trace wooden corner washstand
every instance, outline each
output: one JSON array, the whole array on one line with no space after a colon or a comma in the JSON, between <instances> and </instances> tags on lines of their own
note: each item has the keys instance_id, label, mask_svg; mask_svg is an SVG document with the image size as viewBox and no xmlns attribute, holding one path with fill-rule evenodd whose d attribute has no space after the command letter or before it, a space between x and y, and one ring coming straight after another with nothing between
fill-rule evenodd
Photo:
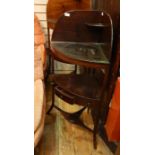
<instances>
[{"instance_id":1,"label":"wooden corner washstand","mask_svg":"<svg viewBox=\"0 0 155 155\"><path fill-rule=\"evenodd\" d=\"M49 113L54 108L58 109L67 119L73 123L80 125L93 132L93 140L94 148L97 149L97 144L96 135L98 131L99 123L100 118L103 111L105 100L105 91L107 87L112 47L113 35L113 29L111 17L110 18L109 14L103 11L69 11L71 12L66 12L60 17L55 26L53 33L52 39L50 44L51 48L52 62L52 103L50 108L47 113ZM75 71L69 74L56 74L54 71L54 60L70 64L74 64L84 68L83 72L78 73ZM76 104L84 106L82 109L74 113L68 113L58 107L54 103L54 96L56 95L70 104ZM81 121L80 116L85 108L90 108L92 119L93 117L94 128L92 129L89 128Z\"/></svg>"}]
</instances>

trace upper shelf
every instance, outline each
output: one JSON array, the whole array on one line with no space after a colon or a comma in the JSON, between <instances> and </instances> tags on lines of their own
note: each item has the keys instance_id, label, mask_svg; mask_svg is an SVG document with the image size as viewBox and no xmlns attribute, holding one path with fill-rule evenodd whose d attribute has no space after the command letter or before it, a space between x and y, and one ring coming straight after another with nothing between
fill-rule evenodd
<instances>
[{"instance_id":1,"label":"upper shelf","mask_svg":"<svg viewBox=\"0 0 155 155\"><path fill-rule=\"evenodd\" d=\"M103 28L111 26L109 24L97 23L86 23L84 24L88 27L94 28L92 27L97 28Z\"/></svg>"},{"instance_id":2,"label":"upper shelf","mask_svg":"<svg viewBox=\"0 0 155 155\"><path fill-rule=\"evenodd\" d=\"M65 56L70 58L82 61L96 63L105 64L109 64L109 60L106 55L107 51L110 50L110 45L105 43L92 43L78 42L74 42L52 41L51 43L51 47L55 49L56 51Z\"/></svg>"}]
</instances>

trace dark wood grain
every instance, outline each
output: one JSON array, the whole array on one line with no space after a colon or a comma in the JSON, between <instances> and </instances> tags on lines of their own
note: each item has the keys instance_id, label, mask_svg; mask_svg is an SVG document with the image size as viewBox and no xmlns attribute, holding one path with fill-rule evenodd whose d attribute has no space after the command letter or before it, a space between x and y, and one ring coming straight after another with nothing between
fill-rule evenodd
<instances>
[{"instance_id":1,"label":"dark wood grain","mask_svg":"<svg viewBox=\"0 0 155 155\"><path fill-rule=\"evenodd\" d=\"M70 17L64 16L66 15L61 16L61 17L57 23L52 36L52 41L62 41L81 42L88 42L109 43L110 45L109 49L110 48L112 48L113 32L113 26L112 21L110 17L106 12L102 11L79 11L73 12L75 11L72 11L68 12L70 15ZM105 27L99 28L99 29L95 27L88 27L88 24L99 24L97 23L102 24L107 26ZM109 53L108 49L105 53L109 59L111 56L111 49ZM82 17L81 15L82 12Z\"/></svg>"},{"instance_id":2,"label":"dark wood grain","mask_svg":"<svg viewBox=\"0 0 155 155\"><path fill-rule=\"evenodd\" d=\"M53 72L53 94L55 93L56 94L66 101L77 104L82 105L91 109L91 113L93 120L94 124L93 135L93 140L94 148L97 149L97 143L96 134L98 133L99 125L99 121L101 118L101 108L105 103L105 90L108 81L109 69L109 63L107 64L101 63L101 64L78 60L78 59L65 56L55 47L52 46L51 53L53 60L62 60L63 62L75 64L87 67L88 68L98 68L102 74L103 78L98 78L95 70L88 69L88 72L83 72L83 74L76 74L76 72L66 75L60 74L58 75ZM92 42L101 43L107 43L111 46L108 46L108 52L107 57L108 55L110 61L113 36L112 22L110 16L106 12L102 11L71 11L67 12L67 16L63 15L57 22L52 37L52 41L62 41L67 43L68 41L73 42L86 42L84 43L90 42L90 45ZM72 114L72 116L66 118L71 118L73 122L83 126L80 120L80 116L74 117L77 115ZM55 106L53 106L54 102L54 95L53 96L53 102L51 107L54 107L61 111L65 115L69 115L62 110ZM52 108L50 108L48 112L49 113ZM99 28L98 25L102 25ZM54 65L52 68L54 69Z\"/></svg>"},{"instance_id":3,"label":"dark wood grain","mask_svg":"<svg viewBox=\"0 0 155 155\"><path fill-rule=\"evenodd\" d=\"M72 10L87 10L91 9L91 0L48 0L47 7L47 19L51 19L57 21L61 15L65 12ZM55 26L55 24L50 22L48 22L48 27L53 29Z\"/></svg>"},{"instance_id":4,"label":"dark wood grain","mask_svg":"<svg viewBox=\"0 0 155 155\"><path fill-rule=\"evenodd\" d=\"M95 9L107 11L110 15L112 19L113 23L113 45L111 58L111 62L109 76L109 81L107 87L106 96L106 103L104 107L102 109L102 120L100 134L102 135L104 134L104 130L103 127L106 121L106 117L108 112L109 106L109 104L111 100L115 85L116 80L119 75L120 63L120 0L96 0L95 3ZM115 152L116 145L114 143L110 142L106 139L106 135L104 136L102 136L104 140L108 146L112 151L113 152Z\"/></svg>"},{"instance_id":5,"label":"dark wood grain","mask_svg":"<svg viewBox=\"0 0 155 155\"><path fill-rule=\"evenodd\" d=\"M55 30L52 37L52 40L59 41L67 41L86 42L107 42L111 41L111 27L112 21L109 20L109 18L108 14L104 12L104 16L100 16L102 12L94 11L92 12L88 11L82 12L83 16L81 16L80 11L78 12L69 12L71 17L68 17L63 15L59 20L56 25ZM99 23L103 23L108 26L99 29L95 27L89 27L86 25L91 24L97 24ZM63 24L63 29L61 28L62 26Z\"/></svg>"}]
</instances>

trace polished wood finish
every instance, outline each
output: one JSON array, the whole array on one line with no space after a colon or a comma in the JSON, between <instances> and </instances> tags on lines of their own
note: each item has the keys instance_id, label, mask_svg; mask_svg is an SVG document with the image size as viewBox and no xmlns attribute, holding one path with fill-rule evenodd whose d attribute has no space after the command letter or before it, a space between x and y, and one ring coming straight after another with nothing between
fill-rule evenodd
<instances>
[{"instance_id":1,"label":"polished wood finish","mask_svg":"<svg viewBox=\"0 0 155 155\"><path fill-rule=\"evenodd\" d=\"M62 60L66 62L87 67L88 68L98 68L98 71L101 72L103 77L101 81L97 80L100 78L96 74L97 69L93 72L84 72L84 74L76 74L76 72L67 75L59 74L53 74L53 82L52 86L53 94L57 94L61 98L67 101L71 101L71 104L75 103L76 104L85 106L84 108L74 113L69 114L64 111L56 106L54 100L54 95L53 95L51 108L49 109L48 114L54 106L57 110L61 111L64 116L71 121L86 128L90 130L87 126L84 125L80 119L80 116L85 108L86 106L90 109L94 124L93 133L93 140L94 148L98 147L97 146L97 141L96 137L98 130L99 124L99 120L101 116L101 108L103 107L105 99L105 94L104 94L108 78L109 64L99 63L92 63L85 61L81 62L80 60L72 59L69 57L61 57L60 55L61 53L56 48L52 47L52 58L58 60ZM100 42L104 42L112 45L112 22L109 15L103 11L72 11L68 12L69 17L63 16L59 19L54 30L53 34L52 41L57 41L88 42ZM111 54L111 45L108 51L107 55L110 59ZM102 28L98 28L98 24L102 24ZM75 23L70 21L76 21ZM73 32L76 35L72 35ZM97 32L98 36L95 36ZM66 34L69 34L66 38ZM54 65L52 68L54 69Z\"/></svg>"},{"instance_id":2,"label":"polished wood finish","mask_svg":"<svg viewBox=\"0 0 155 155\"><path fill-rule=\"evenodd\" d=\"M56 21L60 18L61 15L63 15L63 13L71 10L87 10L91 9L91 0L48 0L47 7L47 13L48 27L52 29L54 29Z\"/></svg>"},{"instance_id":3,"label":"polished wood finish","mask_svg":"<svg viewBox=\"0 0 155 155\"><path fill-rule=\"evenodd\" d=\"M53 57L54 59L61 62L66 63L73 64L77 64L81 66L89 68L89 67L92 68L104 68L109 64L102 64L96 63L86 62L81 60L77 60L72 58L69 58L63 54L59 52L52 47L51 46Z\"/></svg>"},{"instance_id":4,"label":"polished wood finish","mask_svg":"<svg viewBox=\"0 0 155 155\"><path fill-rule=\"evenodd\" d=\"M115 83L117 78L119 74L120 62L120 24L120 0L95 0L95 9L107 11L110 15L112 19L113 23L113 45L112 52L110 69L109 74L109 82L108 82L106 94L107 94L105 107L102 108L102 120L100 134L103 138L106 143L113 152L114 152L116 147L114 143L109 142L107 136L103 127L106 121L108 111L109 107L109 104L111 100L115 86Z\"/></svg>"},{"instance_id":5,"label":"polished wood finish","mask_svg":"<svg viewBox=\"0 0 155 155\"><path fill-rule=\"evenodd\" d=\"M48 46L50 49L50 40L52 36L50 36L50 29L54 29L55 27L55 25L57 21L63 14L65 12L72 10L91 10L92 7L91 0L48 0L46 12L47 23L48 35Z\"/></svg>"},{"instance_id":6,"label":"polished wood finish","mask_svg":"<svg viewBox=\"0 0 155 155\"><path fill-rule=\"evenodd\" d=\"M50 34L50 29L54 29L55 27L55 25L57 21L64 12L72 10L91 10L92 8L92 4L91 0L48 0L48 2L46 8L47 8L46 10L47 26L48 43L48 52L51 49L50 46L51 48L50 43L50 39L53 37ZM51 64L54 62L51 62L51 56L52 55L48 54L49 58L49 64L47 72L48 76L51 72L50 71ZM77 65L75 65L75 71L77 71ZM63 62L62 59L61 61Z\"/></svg>"},{"instance_id":7,"label":"polished wood finish","mask_svg":"<svg viewBox=\"0 0 155 155\"><path fill-rule=\"evenodd\" d=\"M54 33L53 32L52 40L60 41L85 42L110 42L111 40L111 26L112 22L109 18L108 14L104 14L104 16L100 16L102 12L93 11L93 12L88 11L82 12L83 16L82 17L78 10L78 12L71 11L70 14L73 17L69 18L68 16L62 16L57 23ZM95 26L96 25L100 23L104 23L104 24L103 27ZM61 29L62 26L60 25L63 25L63 29ZM92 26L89 25L93 24L92 25ZM105 24L106 27L104 27Z\"/></svg>"},{"instance_id":8,"label":"polished wood finish","mask_svg":"<svg viewBox=\"0 0 155 155\"><path fill-rule=\"evenodd\" d=\"M53 80L57 85L58 87L62 87L63 85L63 90L68 92L73 95L69 95L71 96L78 96L77 97L77 99L76 98L76 97L74 99L75 104L76 102L76 100L78 101L78 99L79 97L88 102L92 101L96 101L100 100L101 95L102 85L101 81L97 81L93 75L92 77L88 74L78 74L80 75L72 74L61 74L61 77L58 73L57 75L53 76Z\"/></svg>"},{"instance_id":9,"label":"polished wood finish","mask_svg":"<svg viewBox=\"0 0 155 155\"><path fill-rule=\"evenodd\" d=\"M52 36L52 41L57 41L76 42L86 42L90 43L94 42L99 43L104 43L109 44L109 49L111 49L104 53L110 60L111 56L111 52L113 37L113 26L111 18L107 12L103 11L72 11L68 12L69 16L71 17L69 17L65 15L61 16L57 23ZM53 48L51 47L53 51L55 58L58 58L64 61L70 62L75 64L80 63L79 65L94 67L101 67L105 65L106 64L96 64L98 63L92 65L91 63L87 62L87 65L85 62L79 61L78 62L74 59L70 58L69 59ZM98 24L103 24L103 27L95 26ZM82 12L82 17L81 15Z\"/></svg>"},{"instance_id":10,"label":"polished wood finish","mask_svg":"<svg viewBox=\"0 0 155 155\"><path fill-rule=\"evenodd\" d=\"M100 10L104 10L109 13L113 21L114 30L114 34L118 32L116 31L119 31L119 27L120 13L120 0L95 0L95 4L94 9Z\"/></svg>"},{"instance_id":11,"label":"polished wood finish","mask_svg":"<svg viewBox=\"0 0 155 155\"><path fill-rule=\"evenodd\" d=\"M108 90L107 94L108 94L107 100L107 104L110 103L110 99L111 100L115 85L115 83L119 73L120 63L120 0L96 0L96 9L100 10L104 10L108 12L110 15L112 19L113 23L113 42L112 55L111 59L110 74L109 78L110 77L109 81Z\"/></svg>"}]
</instances>

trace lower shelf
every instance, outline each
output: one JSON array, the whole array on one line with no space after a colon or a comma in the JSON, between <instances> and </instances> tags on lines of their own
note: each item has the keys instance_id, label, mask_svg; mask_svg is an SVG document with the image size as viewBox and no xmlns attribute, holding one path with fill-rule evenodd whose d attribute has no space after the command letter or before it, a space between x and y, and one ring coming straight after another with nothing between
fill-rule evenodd
<instances>
[{"instance_id":1,"label":"lower shelf","mask_svg":"<svg viewBox=\"0 0 155 155\"><path fill-rule=\"evenodd\" d=\"M101 82L94 76L92 76L85 74L78 74L80 75L74 74L55 74L52 76L52 80L53 78L55 84L60 88L61 88L70 94L83 98L93 100L99 100L101 96L102 86Z\"/></svg>"}]
</instances>

